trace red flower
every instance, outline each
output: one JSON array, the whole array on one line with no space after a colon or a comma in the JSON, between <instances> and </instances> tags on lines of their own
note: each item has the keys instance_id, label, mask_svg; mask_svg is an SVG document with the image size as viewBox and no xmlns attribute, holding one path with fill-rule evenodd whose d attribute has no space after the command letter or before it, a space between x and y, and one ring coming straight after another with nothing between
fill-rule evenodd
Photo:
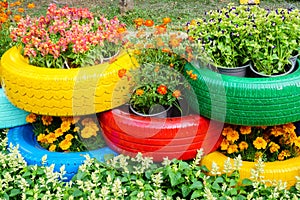
<instances>
[{"instance_id":1,"label":"red flower","mask_svg":"<svg viewBox=\"0 0 300 200\"><path fill-rule=\"evenodd\" d=\"M121 78L126 75L127 70L123 68L123 69L118 70L118 74L119 78Z\"/></svg>"},{"instance_id":2,"label":"red flower","mask_svg":"<svg viewBox=\"0 0 300 200\"><path fill-rule=\"evenodd\" d=\"M165 85L161 85L157 88L157 92L162 95L163 95L167 94L167 90L168 90L166 86Z\"/></svg>"},{"instance_id":3,"label":"red flower","mask_svg":"<svg viewBox=\"0 0 300 200\"><path fill-rule=\"evenodd\" d=\"M153 20L151 20L147 19L144 23L144 25L148 27L152 27L154 24Z\"/></svg>"},{"instance_id":4,"label":"red flower","mask_svg":"<svg viewBox=\"0 0 300 200\"><path fill-rule=\"evenodd\" d=\"M181 96L181 94L180 90L176 90L172 93L172 97L173 96L177 98Z\"/></svg>"}]
</instances>

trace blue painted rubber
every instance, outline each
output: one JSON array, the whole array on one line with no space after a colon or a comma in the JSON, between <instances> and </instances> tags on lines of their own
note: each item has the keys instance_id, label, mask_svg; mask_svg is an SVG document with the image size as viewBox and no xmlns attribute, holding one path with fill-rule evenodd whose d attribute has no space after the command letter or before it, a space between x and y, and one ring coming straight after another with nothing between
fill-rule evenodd
<instances>
[{"instance_id":1,"label":"blue painted rubber","mask_svg":"<svg viewBox=\"0 0 300 200\"><path fill-rule=\"evenodd\" d=\"M22 125L27 124L26 119L27 114L28 116L28 112L22 110L16 107L9 102L2 88L0 88L0 129L10 128L13 127Z\"/></svg>"},{"instance_id":2,"label":"blue painted rubber","mask_svg":"<svg viewBox=\"0 0 300 200\"><path fill-rule=\"evenodd\" d=\"M50 166L51 164L55 164L54 171L59 171L61 166L65 165L66 176L66 181L71 180L73 176L77 173L79 167L85 160L84 155L88 154L91 157L95 158L100 161L104 162L104 155L110 154L117 155L117 153L112 150L108 147L106 147L95 150L84 152L52 152L48 151L40 146L36 140L31 125L26 125L22 126L16 127L10 129L7 136L8 138L8 144L12 143L14 146L19 145L19 150L21 154L24 158L28 165L35 165L42 166L42 157L47 154L47 159L43 166Z\"/></svg>"}]
</instances>

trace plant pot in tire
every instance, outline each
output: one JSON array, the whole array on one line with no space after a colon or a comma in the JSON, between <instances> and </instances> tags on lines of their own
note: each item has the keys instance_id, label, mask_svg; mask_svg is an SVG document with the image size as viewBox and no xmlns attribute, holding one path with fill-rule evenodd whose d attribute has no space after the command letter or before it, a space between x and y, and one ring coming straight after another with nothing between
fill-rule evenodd
<instances>
[{"instance_id":1,"label":"plant pot in tire","mask_svg":"<svg viewBox=\"0 0 300 200\"><path fill-rule=\"evenodd\" d=\"M196 114L190 114L185 116L177 117L155 118L157 117L145 117L139 116L129 113L128 105L119 107L105 112L99 113L99 120L103 131L104 137L109 147L118 152L126 155L135 156L139 151L145 156L153 157L153 161L162 161L166 156L170 159L177 158L177 159L188 160L194 158L198 149L203 148L205 153L208 153L216 150L219 146L222 139L221 132L223 124L200 116Z\"/></svg>"},{"instance_id":2,"label":"plant pot in tire","mask_svg":"<svg viewBox=\"0 0 300 200\"><path fill-rule=\"evenodd\" d=\"M111 48L119 48L122 43L125 25L120 23L116 17L110 20L103 18L99 19L86 9L80 8L57 8L55 4L49 6L46 17L22 19L18 26L12 32L13 40L16 41L16 46L8 50L3 56L1 60L2 70L2 76L7 97L16 106L30 112L53 116L75 116L96 113L116 107L125 103L127 98L128 88L127 78L125 77L126 71L133 67L134 60L126 53L122 51L108 62L101 63L105 54L109 51L115 52L119 50L108 49ZM43 31L36 26L43 24ZM59 28L56 24L60 24ZM57 16L59 12L61 15Z\"/></svg>"}]
</instances>

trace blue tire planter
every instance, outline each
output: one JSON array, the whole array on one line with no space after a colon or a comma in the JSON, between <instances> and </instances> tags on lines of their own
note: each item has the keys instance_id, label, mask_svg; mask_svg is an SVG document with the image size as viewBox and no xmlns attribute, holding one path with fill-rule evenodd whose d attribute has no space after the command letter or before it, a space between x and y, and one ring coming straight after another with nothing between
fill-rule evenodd
<instances>
[{"instance_id":1,"label":"blue tire planter","mask_svg":"<svg viewBox=\"0 0 300 200\"><path fill-rule=\"evenodd\" d=\"M17 108L9 102L2 88L0 88L0 129L10 128L13 127L27 124L26 119L27 114L28 116L28 112L22 110L18 108Z\"/></svg>"},{"instance_id":2,"label":"blue tire planter","mask_svg":"<svg viewBox=\"0 0 300 200\"><path fill-rule=\"evenodd\" d=\"M59 172L62 165L65 165L65 169L66 173L65 175L66 181L71 180L73 176L77 173L79 166L84 163L85 159L84 155L88 154L89 156L97 159L102 162L104 161L104 156L108 154L117 155L117 153L112 150L108 147L106 147L95 150L84 152L66 152L68 153L60 152L51 152L43 148L39 145L33 132L33 129L31 125L26 125L17 127L10 129L7 136L8 138L8 144L12 143L13 147L19 145L19 150L21 154L24 158L28 165L49 166L52 164L55 164L54 171ZM47 158L46 163L42 164L42 157L47 154Z\"/></svg>"}]
</instances>

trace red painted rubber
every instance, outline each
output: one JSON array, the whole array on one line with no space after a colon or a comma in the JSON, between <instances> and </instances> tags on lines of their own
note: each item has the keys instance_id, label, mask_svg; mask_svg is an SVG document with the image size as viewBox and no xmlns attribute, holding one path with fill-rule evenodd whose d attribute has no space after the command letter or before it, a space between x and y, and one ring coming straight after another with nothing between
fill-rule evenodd
<instances>
[{"instance_id":1,"label":"red painted rubber","mask_svg":"<svg viewBox=\"0 0 300 200\"><path fill-rule=\"evenodd\" d=\"M150 118L137 116L129 113L127 107L125 106L105 112L99 113L99 121L102 128L104 136L108 145L117 152L134 156L138 151L145 155L153 157L154 161L161 161L165 157L172 159L174 158L187 160L195 157L197 149L203 148L205 153L208 153L216 150L219 146L222 138L221 135L223 124L219 122L213 121L195 114L191 114L186 116L169 118Z\"/></svg>"}]
</instances>

